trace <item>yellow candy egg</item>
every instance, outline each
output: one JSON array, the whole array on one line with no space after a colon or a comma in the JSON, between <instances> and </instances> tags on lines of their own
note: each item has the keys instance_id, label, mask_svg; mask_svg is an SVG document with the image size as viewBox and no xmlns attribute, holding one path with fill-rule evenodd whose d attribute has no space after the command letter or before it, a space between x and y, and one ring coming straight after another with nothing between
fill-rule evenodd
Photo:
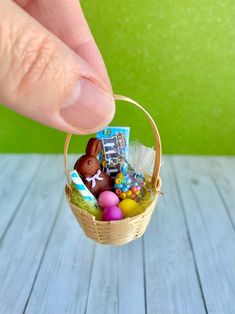
<instances>
[{"instance_id":1,"label":"yellow candy egg","mask_svg":"<svg viewBox=\"0 0 235 314\"><path fill-rule=\"evenodd\" d=\"M130 197L132 195L132 191L130 190L129 189L126 193L127 197Z\"/></svg>"},{"instance_id":2,"label":"yellow candy egg","mask_svg":"<svg viewBox=\"0 0 235 314\"><path fill-rule=\"evenodd\" d=\"M118 173L116 177L120 179L122 179L124 177L123 173L119 172L121 173Z\"/></svg>"},{"instance_id":3,"label":"yellow candy egg","mask_svg":"<svg viewBox=\"0 0 235 314\"><path fill-rule=\"evenodd\" d=\"M116 178L115 181L116 184L121 184L121 180L122 181L120 178Z\"/></svg>"},{"instance_id":4,"label":"yellow candy egg","mask_svg":"<svg viewBox=\"0 0 235 314\"><path fill-rule=\"evenodd\" d=\"M122 199L125 199L126 198L126 194L127 193L123 192L118 196Z\"/></svg>"},{"instance_id":5,"label":"yellow candy egg","mask_svg":"<svg viewBox=\"0 0 235 314\"><path fill-rule=\"evenodd\" d=\"M124 217L131 217L137 215L139 211L139 205L135 200L126 198L128 199L126 199L122 200L118 205L121 209L124 215Z\"/></svg>"}]
</instances>

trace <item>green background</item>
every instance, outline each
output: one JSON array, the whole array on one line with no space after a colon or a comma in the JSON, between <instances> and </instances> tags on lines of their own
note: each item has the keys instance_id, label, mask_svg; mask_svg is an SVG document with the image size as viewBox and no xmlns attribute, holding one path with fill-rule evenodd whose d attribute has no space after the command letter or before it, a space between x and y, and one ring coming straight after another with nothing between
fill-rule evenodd
<instances>
[{"instance_id":1,"label":"green background","mask_svg":"<svg viewBox=\"0 0 235 314\"><path fill-rule=\"evenodd\" d=\"M115 93L126 95L138 101L147 108L156 121L161 135L164 153L195 154L235 154L235 1L201 0L162 1L150 0L141 1L133 0L112 1L108 0L83 0L81 3L92 31L106 63ZM0 125L1 129L0 146L0 152L62 152L63 146L64 134L33 122L0 106ZM132 138L151 146L153 142L150 128L141 112L131 106L120 103L113 125L131 126ZM72 150L81 152L84 148L85 136L79 140L73 141Z\"/></svg>"}]
</instances>

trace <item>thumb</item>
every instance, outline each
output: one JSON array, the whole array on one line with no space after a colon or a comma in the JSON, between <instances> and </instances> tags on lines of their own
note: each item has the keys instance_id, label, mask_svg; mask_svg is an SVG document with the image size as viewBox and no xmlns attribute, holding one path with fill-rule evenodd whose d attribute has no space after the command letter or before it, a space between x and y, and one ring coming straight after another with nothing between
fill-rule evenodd
<instances>
[{"instance_id":1,"label":"thumb","mask_svg":"<svg viewBox=\"0 0 235 314\"><path fill-rule=\"evenodd\" d=\"M103 82L94 70L80 57L54 35L46 29L12 1L8 0L0 2L0 66L1 70L0 75L0 101L10 108L26 116L52 127L66 132L82 134L94 132L103 128L112 120L114 114L115 108L111 90Z\"/></svg>"}]
</instances>

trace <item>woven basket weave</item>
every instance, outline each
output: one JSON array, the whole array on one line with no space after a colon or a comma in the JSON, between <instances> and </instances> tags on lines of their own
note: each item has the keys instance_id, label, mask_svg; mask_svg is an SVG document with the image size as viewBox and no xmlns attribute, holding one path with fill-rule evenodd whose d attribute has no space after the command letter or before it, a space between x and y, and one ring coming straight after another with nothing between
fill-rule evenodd
<instances>
[{"instance_id":1,"label":"woven basket weave","mask_svg":"<svg viewBox=\"0 0 235 314\"><path fill-rule=\"evenodd\" d=\"M126 101L133 104L142 110L147 117L152 127L155 140L155 151L156 151L152 177L151 182L154 188L154 194L152 202L145 210L144 212L136 216L116 221L109 221L111 222L97 220L94 216L88 213L70 202L71 185L69 175L67 159L68 148L72 134L67 134L64 147L64 162L65 170L68 182L65 189L65 193L70 207L76 218L86 235L88 237L99 243L114 245L123 245L142 236L144 233L148 225L156 205L161 185L161 181L159 175L161 159L161 144L158 130L154 121L148 112L141 106L133 100L124 96L115 95L113 99Z\"/></svg>"}]
</instances>

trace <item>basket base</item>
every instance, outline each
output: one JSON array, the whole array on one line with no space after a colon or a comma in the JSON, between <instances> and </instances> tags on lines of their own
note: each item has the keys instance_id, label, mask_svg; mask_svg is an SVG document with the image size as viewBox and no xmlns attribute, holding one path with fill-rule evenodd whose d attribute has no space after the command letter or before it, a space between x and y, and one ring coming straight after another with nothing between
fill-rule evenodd
<instances>
[{"instance_id":1,"label":"basket base","mask_svg":"<svg viewBox=\"0 0 235 314\"><path fill-rule=\"evenodd\" d=\"M89 238L100 244L116 246L120 246L125 245L143 236L147 228L149 221L148 221L145 226L145 227L140 230L138 231L140 232L135 232L132 234L129 232L126 233L128 234L122 234L121 238L119 232L116 238L113 234L106 234L106 236L102 238L93 237L91 233L85 231L87 230L83 228L84 227L80 225L82 228L85 235Z\"/></svg>"},{"instance_id":2,"label":"basket base","mask_svg":"<svg viewBox=\"0 0 235 314\"><path fill-rule=\"evenodd\" d=\"M143 213L136 216L117 221L101 221L94 219L96 218L70 202L68 192L66 195L69 205L78 222L83 230L86 236L91 239L98 243L108 245L119 246L124 245L128 243L141 237L145 232L151 218L153 212L156 206L157 201L160 189L161 184L160 182L152 203L149 205Z\"/></svg>"}]
</instances>

